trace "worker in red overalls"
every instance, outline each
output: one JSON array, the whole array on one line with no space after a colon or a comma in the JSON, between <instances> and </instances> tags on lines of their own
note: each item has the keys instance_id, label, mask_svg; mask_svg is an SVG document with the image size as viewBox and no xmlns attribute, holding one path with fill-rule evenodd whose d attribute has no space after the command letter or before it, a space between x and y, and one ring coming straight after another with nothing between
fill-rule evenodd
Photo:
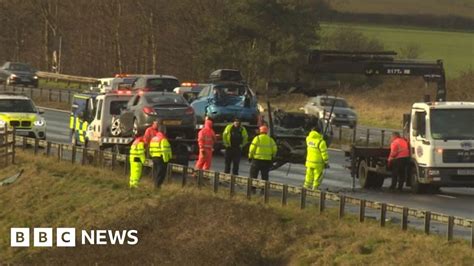
<instances>
[{"instance_id":1,"label":"worker in red overalls","mask_svg":"<svg viewBox=\"0 0 474 266\"><path fill-rule=\"evenodd\" d=\"M404 182L408 174L408 169L410 161L410 156L409 145L406 139L402 138L397 131L392 133L390 153L388 160L388 164L392 169L392 181L390 189L395 189L398 180L398 190L402 191Z\"/></svg>"},{"instance_id":2,"label":"worker in red overalls","mask_svg":"<svg viewBox=\"0 0 474 266\"><path fill-rule=\"evenodd\" d=\"M145 132L143 137L144 139L145 145L148 147L152 138L156 136L159 131L158 126L159 128L159 125L158 120L154 120L156 121L153 121L152 125L147 128Z\"/></svg>"},{"instance_id":3,"label":"worker in red overalls","mask_svg":"<svg viewBox=\"0 0 474 266\"><path fill-rule=\"evenodd\" d=\"M205 122L204 128L200 130L198 134L199 156L195 166L196 169L209 170L211 165L213 150L214 143L216 142L216 136L214 131L212 128L213 124L211 120L207 119Z\"/></svg>"}]
</instances>

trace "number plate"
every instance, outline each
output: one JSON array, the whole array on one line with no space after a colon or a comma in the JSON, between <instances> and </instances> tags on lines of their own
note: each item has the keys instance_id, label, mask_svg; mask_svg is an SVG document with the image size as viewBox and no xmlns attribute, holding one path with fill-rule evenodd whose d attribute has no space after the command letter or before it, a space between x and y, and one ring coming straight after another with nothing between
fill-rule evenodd
<instances>
[{"instance_id":1,"label":"number plate","mask_svg":"<svg viewBox=\"0 0 474 266\"><path fill-rule=\"evenodd\" d=\"M163 122L163 126L164 125L176 126L181 125L182 121L180 120L164 120Z\"/></svg>"},{"instance_id":2,"label":"number plate","mask_svg":"<svg viewBox=\"0 0 474 266\"><path fill-rule=\"evenodd\" d=\"M16 131L16 134L20 136L29 136L29 132L25 131Z\"/></svg>"},{"instance_id":3,"label":"number plate","mask_svg":"<svg viewBox=\"0 0 474 266\"><path fill-rule=\"evenodd\" d=\"M457 174L460 175L474 175L474 169L459 169L461 170L457 170Z\"/></svg>"}]
</instances>

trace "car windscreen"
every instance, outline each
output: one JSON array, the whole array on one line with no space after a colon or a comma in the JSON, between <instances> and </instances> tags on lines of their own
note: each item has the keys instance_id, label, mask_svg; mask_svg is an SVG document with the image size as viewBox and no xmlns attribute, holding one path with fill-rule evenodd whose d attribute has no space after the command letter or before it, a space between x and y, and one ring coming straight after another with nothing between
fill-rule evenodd
<instances>
[{"instance_id":1,"label":"car windscreen","mask_svg":"<svg viewBox=\"0 0 474 266\"><path fill-rule=\"evenodd\" d=\"M436 110L431 110L430 118L431 122L431 134L434 139L439 139L448 140L452 139L457 140L474 139L474 127L473 125L474 109L440 109Z\"/></svg>"},{"instance_id":2,"label":"car windscreen","mask_svg":"<svg viewBox=\"0 0 474 266\"><path fill-rule=\"evenodd\" d=\"M347 102L346 101L341 99L325 98L321 98L320 101L322 106L331 106L340 107L347 108L348 106Z\"/></svg>"},{"instance_id":3,"label":"car windscreen","mask_svg":"<svg viewBox=\"0 0 474 266\"><path fill-rule=\"evenodd\" d=\"M11 113L37 113L36 109L31 101L32 100L16 99L0 99L0 112Z\"/></svg>"},{"instance_id":4,"label":"car windscreen","mask_svg":"<svg viewBox=\"0 0 474 266\"><path fill-rule=\"evenodd\" d=\"M188 105L186 100L180 95L176 94L177 95L171 94L147 94L149 95L145 95L146 101L148 103L154 106L186 106Z\"/></svg>"},{"instance_id":5,"label":"car windscreen","mask_svg":"<svg viewBox=\"0 0 474 266\"><path fill-rule=\"evenodd\" d=\"M213 88L214 92L220 94L224 96L243 96L250 93L245 86L241 85L218 85Z\"/></svg>"},{"instance_id":6,"label":"car windscreen","mask_svg":"<svg viewBox=\"0 0 474 266\"><path fill-rule=\"evenodd\" d=\"M126 108L128 101L129 100L124 100L126 101L114 101L110 102L110 106L109 111L110 115L120 115L122 110Z\"/></svg>"},{"instance_id":7,"label":"car windscreen","mask_svg":"<svg viewBox=\"0 0 474 266\"><path fill-rule=\"evenodd\" d=\"M153 79L148 79L147 82L146 87L149 88L154 91L165 91L172 92L174 88L178 87L180 86L179 81L175 79L157 78L151 78Z\"/></svg>"},{"instance_id":8,"label":"car windscreen","mask_svg":"<svg viewBox=\"0 0 474 266\"><path fill-rule=\"evenodd\" d=\"M32 68L28 65L24 64L13 63L9 65L8 70L17 71L29 72L33 72Z\"/></svg>"}]
</instances>

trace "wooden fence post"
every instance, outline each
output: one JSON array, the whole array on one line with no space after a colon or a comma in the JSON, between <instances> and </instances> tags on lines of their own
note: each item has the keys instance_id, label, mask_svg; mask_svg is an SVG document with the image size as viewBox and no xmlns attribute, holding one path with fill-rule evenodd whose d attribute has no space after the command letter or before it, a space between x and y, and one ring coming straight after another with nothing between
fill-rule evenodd
<instances>
[{"instance_id":1,"label":"wooden fence post","mask_svg":"<svg viewBox=\"0 0 474 266\"><path fill-rule=\"evenodd\" d=\"M288 184L284 184L283 187L282 194L282 198L281 202L282 206L286 206L287 205L288 189Z\"/></svg>"},{"instance_id":2,"label":"wooden fence post","mask_svg":"<svg viewBox=\"0 0 474 266\"><path fill-rule=\"evenodd\" d=\"M229 196L232 197L234 196L235 192L235 185L236 179L235 175L231 175L230 181L230 185Z\"/></svg>"},{"instance_id":3,"label":"wooden fence post","mask_svg":"<svg viewBox=\"0 0 474 266\"><path fill-rule=\"evenodd\" d=\"M386 203L382 203L381 207L380 218L380 226L383 227L385 226L386 220L387 205Z\"/></svg>"},{"instance_id":4,"label":"wooden fence post","mask_svg":"<svg viewBox=\"0 0 474 266\"><path fill-rule=\"evenodd\" d=\"M47 141L46 152L46 156L48 156L48 158L51 154L51 142L49 141Z\"/></svg>"},{"instance_id":5,"label":"wooden fence post","mask_svg":"<svg viewBox=\"0 0 474 266\"><path fill-rule=\"evenodd\" d=\"M199 170L198 172L197 181L197 187L200 188L201 188L204 171L203 170Z\"/></svg>"},{"instance_id":6,"label":"wooden fence post","mask_svg":"<svg viewBox=\"0 0 474 266\"><path fill-rule=\"evenodd\" d=\"M72 154L71 163L74 164L76 160L76 146L74 145L72 145Z\"/></svg>"},{"instance_id":7,"label":"wooden fence post","mask_svg":"<svg viewBox=\"0 0 474 266\"><path fill-rule=\"evenodd\" d=\"M448 218L447 231L447 240L450 241L453 239L454 220L454 217L453 216L449 216Z\"/></svg>"},{"instance_id":8,"label":"wooden fence post","mask_svg":"<svg viewBox=\"0 0 474 266\"><path fill-rule=\"evenodd\" d=\"M215 172L214 176L213 185L213 189L214 193L217 193L218 192L219 184L220 174L219 172Z\"/></svg>"},{"instance_id":9,"label":"wooden fence post","mask_svg":"<svg viewBox=\"0 0 474 266\"><path fill-rule=\"evenodd\" d=\"M267 204L269 203L270 185L270 182L267 180L266 179L264 186L264 203Z\"/></svg>"},{"instance_id":10,"label":"wooden fence post","mask_svg":"<svg viewBox=\"0 0 474 266\"><path fill-rule=\"evenodd\" d=\"M429 235L430 233L431 216L431 212L430 211L426 211L425 213L424 220L424 230L425 234Z\"/></svg>"},{"instance_id":11,"label":"wooden fence post","mask_svg":"<svg viewBox=\"0 0 474 266\"><path fill-rule=\"evenodd\" d=\"M64 144L59 144L58 147L57 154L57 158L58 162L60 162L62 157L62 150L63 146L62 145Z\"/></svg>"},{"instance_id":12,"label":"wooden fence post","mask_svg":"<svg viewBox=\"0 0 474 266\"><path fill-rule=\"evenodd\" d=\"M325 206L326 192L320 191L319 206L319 212L320 214L325 211Z\"/></svg>"},{"instance_id":13,"label":"wooden fence post","mask_svg":"<svg viewBox=\"0 0 474 266\"><path fill-rule=\"evenodd\" d=\"M404 207L402 213L402 218L401 227L403 231L406 231L407 230L408 218L408 213L409 209L406 207Z\"/></svg>"},{"instance_id":14,"label":"wooden fence post","mask_svg":"<svg viewBox=\"0 0 474 266\"><path fill-rule=\"evenodd\" d=\"M246 196L249 201L251 199L252 189L252 178L247 178L247 187Z\"/></svg>"},{"instance_id":15,"label":"wooden fence post","mask_svg":"<svg viewBox=\"0 0 474 266\"><path fill-rule=\"evenodd\" d=\"M365 214L366 204L366 200L360 200L359 216L359 220L362 224L365 220Z\"/></svg>"},{"instance_id":16,"label":"wooden fence post","mask_svg":"<svg viewBox=\"0 0 474 266\"><path fill-rule=\"evenodd\" d=\"M182 177L182 187L185 187L186 186L187 176L188 167L184 166L183 168Z\"/></svg>"},{"instance_id":17,"label":"wooden fence post","mask_svg":"<svg viewBox=\"0 0 474 266\"><path fill-rule=\"evenodd\" d=\"M342 195L340 196L339 205L339 219L342 219L344 217L345 209L346 196Z\"/></svg>"},{"instance_id":18,"label":"wooden fence post","mask_svg":"<svg viewBox=\"0 0 474 266\"><path fill-rule=\"evenodd\" d=\"M306 196L307 192L305 187L302 187L301 191L300 204L300 209L305 209L306 205Z\"/></svg>"},{"instance_id":19,"label":"wooden fence post","mask_svg":"<svg viewBox=\"0 0 474 266\"><path fill-rule=\"evenodd\" d=\"M116 152L112 152L112 155L111 168L112 171L115 170L116 162L117 158L117 154Z\"/></svg>"}]
</instances>

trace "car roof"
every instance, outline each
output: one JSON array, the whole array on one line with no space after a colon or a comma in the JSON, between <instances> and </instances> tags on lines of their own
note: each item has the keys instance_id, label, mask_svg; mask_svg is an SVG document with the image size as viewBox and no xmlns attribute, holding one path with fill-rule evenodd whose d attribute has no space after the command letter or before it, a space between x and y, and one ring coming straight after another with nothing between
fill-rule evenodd
<instances>
[{"instance_id":1,"label":"car roof","mask_svg":"<svg viewBox=\"0 0 474 266\"><path fill-rule=\"evenodd\" d=\"M312 99L320 98L320 99L324 98L331 99L346 100L345 99L341 97L331 96L323 95L319 95L321 96L312 97Z\"/></svg>"},{"instance_id":2,"label":"car roof","mask_svg":"<svg viewBox=\"0 0 474 266\"><path fill-rule=\"evenodd\" d=\"M13 99L26 100L30 100L30 98L26 96L22 95L6 94L1 94L0 92L0 99Z\"/></svg>"},{"instance_id":3,"label":"car roof","mask_svg":"<svg viewBox=\"0 0 474 266\"><path fill-rule=\"evenodd\" d=\"M175 79L177 80L177 78L173 76L169 75L164 75L159 74L155 75L140 75L139 78L143 78L147 79L158 78Z\"/></svg>"}]
</instances>

